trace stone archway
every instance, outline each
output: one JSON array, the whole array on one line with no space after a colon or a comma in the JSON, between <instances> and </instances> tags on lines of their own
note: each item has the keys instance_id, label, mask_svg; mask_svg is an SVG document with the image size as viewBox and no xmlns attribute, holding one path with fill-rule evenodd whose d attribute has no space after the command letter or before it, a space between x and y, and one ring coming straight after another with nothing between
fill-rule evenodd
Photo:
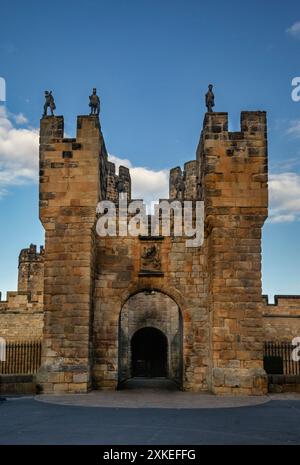
<instances>
[{"instance_id":1,"label":"stone archway","mask_svg":"<svg viewBox=\"0 0 300 465\"><path fill-rule=\"evenodd\" d=\"M132 295L125 303L120 311L119 326L118 387L125 381L144 372L144 376L164 376L175 382L180 389L182 387L183 365L183 350L182 345L183 333L181 312L176 302L169 296L159 291L145 290ZM140 372L137 364L140 359ZM141 347L144 338L144 349ZM150 366L148 370L146 366L147 362ZM137 360L137 353L141 354Z\"/></svg>"}]
</instances>

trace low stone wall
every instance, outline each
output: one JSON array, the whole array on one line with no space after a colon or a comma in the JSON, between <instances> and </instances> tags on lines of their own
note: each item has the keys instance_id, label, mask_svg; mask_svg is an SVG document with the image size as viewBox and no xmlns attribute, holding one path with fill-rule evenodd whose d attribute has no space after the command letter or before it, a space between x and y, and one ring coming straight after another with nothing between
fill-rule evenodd
<instances>
[{"instance_id":1,"label":"low stone wall","mask_svg":"<svg viewBox=\"0 0 300 465\"><path fill-rule=\"evenodd\" d=\"M267 296L264 296L263 318L265 341L284 342L291 342L294 337L300 336L300 295L296 295L292 296L275 296L275 300L274 304L269 304Z\"/></svg>"},{"instance_id":2,"label":"low stone wall","mask_svg":"<svg viewBox=\"0 0 300 465\"><path fill-rule=\"evenodd\" d=\"M264 316L264 321L265 341L286 342L291 342L294 337L300 336L300 316L291 317L287 317L278 315L274 315L270 316Z\"/></svg>"},{"instance_id":3,"label":"low stone wall","mask_svg":"<svg viewBox=\"0 0 300 465\"><path fill-rule=\"evenodd\" d=\"M37 300L32 301L30 298L30 294L23 292L8 292L6 301L0 301L0 337L10 340L33 339L38 339L42 337L43 321L43 312L42 295L37 296Z\"/></svg>"},{"instance_id":4,"label":"low stone wall","mask_svg":"<svg viewBox=\"0 0 300 465\"><path fill-rule=\"evenodd\" d=\"M300 394L300 375L269 375L268 378L268 388L269 392L274 393L295 392L299 392Z\"/></svg>"},{"instance_id":5,"label":"low stone wall","mask_svg":"<svg viewBox=\"0 0 300 465\"><path fill-rule=\"evenodd\" d=\"M6 314L0 313L0 336L8 340L31 339L37 339L42 337L43 319L43 313L31 313L25 314L15 312L17 313L10 313Z\"/></svg>"},{"instance_id":6,"label":"low stone wall","mask_svg":"<svg viewBox=\"0 0 300 465\"><path fill-rule=\"evenodd\" d=\"M0 375L0 394L36 394L36 384L34 375Z\"/></svg>"}]
</instances>

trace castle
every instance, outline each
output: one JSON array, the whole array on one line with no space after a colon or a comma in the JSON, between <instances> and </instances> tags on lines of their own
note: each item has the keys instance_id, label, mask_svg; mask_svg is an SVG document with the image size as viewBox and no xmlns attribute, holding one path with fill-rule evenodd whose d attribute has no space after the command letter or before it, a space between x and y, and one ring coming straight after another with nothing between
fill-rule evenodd
<instances>
[{"instance_id":1,"label":"castle","mask_svg":"<svg viewBox=\"0 0 300 465\"><path fill-rule=\"evenodd\" d=\"M175 167L170 173L169 201L202 200L205 206L205 234L201 247L186 247L186 237L142 236L99 237L96 232L97 203L104 199L113 201L118 209L118 195L121 189L131 200L131 182L129 169L121 166L117 174L114 164L109 161L99 121L96 116L78 116L76 138L64 138L64 120L62 116L46 116L40 120L40 219L45 230L45 248L39 251L32 245L20 253L18 291L8 293L7 301L0 301L0 336L8 338L43 337L42 365L36 380L44 393L86 392L92 389L116 389L131 376L164 376L173 380L180 389L194 391L210 391L217 394L261 395L267 392L267 376L263 366L263 341L289 341L300 333L300 296L276 296L275 304L269 304L261 289L261 231L268 214L268 165L266 112L241 112L241 127L239 132L228 132L228 113L206 113L195 160L185 163L184 170Z\"/></svg>"}]
</instances>

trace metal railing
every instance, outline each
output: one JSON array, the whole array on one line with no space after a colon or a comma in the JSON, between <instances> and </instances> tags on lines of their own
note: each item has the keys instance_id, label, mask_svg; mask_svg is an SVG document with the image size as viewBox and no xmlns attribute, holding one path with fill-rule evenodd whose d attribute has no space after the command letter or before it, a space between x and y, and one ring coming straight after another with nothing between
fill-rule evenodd
<instances>
[{"instance_id":1,"label":"metal railing","mask_svg":"<svg viewBox=\"0 0 300 465\"><path fill-rule=\"evenodd\" d=\"M33 374L37 372L41 364L41 340L33 340L29 341L7 341L5 347L5 361L0 361L0 374Z\"/></svg>"},{"instance_id":2,"label":"metal railing","mask_svg":"<svg viewBox=\"0 0 300 465\"><path fill-rule=\"evenodd\" d=\"M286 342L273 342L269 341L264 343L264 367L265 371L269 374L299 375L300 375L300 362L295 361L292 356L295 346L290 343Z\"/></svg>"}]
</instances>

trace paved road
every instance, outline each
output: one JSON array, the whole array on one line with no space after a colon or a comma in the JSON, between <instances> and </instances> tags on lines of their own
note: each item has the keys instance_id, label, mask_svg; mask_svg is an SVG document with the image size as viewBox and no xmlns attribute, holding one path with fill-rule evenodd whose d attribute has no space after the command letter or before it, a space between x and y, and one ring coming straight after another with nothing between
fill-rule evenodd
<instances>
[{"instance_id":1,"label":"paved road","mask_svg":"<svg viewBox=\"0 0 300 465\"><path fill-rule=\"evenodd\" d=\"M147 445L172 444L184 445L193 444L300 444L300 400L273 400L259 405L233 408L193 409L119 408L85 407L52 404L37 401L33 398L19 398L0 403L0 444L143 444Z\"/></svg>"},{"instance_id":2,"label":"paved road","mask_svg":"<svg viewBox=\"0 0 300 465\"><path fill-rule=\"evenodd\" d=\"M260 404L271 401L269 396L218 396L208 393L185 392L178 390L176 385L171 381L164 378L147 379L145 378L133 378L122 385L123 389L119 390L101 391L98 390L83 394L40 395L35 398L43 402L56 403L62 405L93 407L130 408L137 408L141 409L146 408L189 409L241 407ZM300 395L295 399L300 400Z\"/></svg>"}]
</instances>

